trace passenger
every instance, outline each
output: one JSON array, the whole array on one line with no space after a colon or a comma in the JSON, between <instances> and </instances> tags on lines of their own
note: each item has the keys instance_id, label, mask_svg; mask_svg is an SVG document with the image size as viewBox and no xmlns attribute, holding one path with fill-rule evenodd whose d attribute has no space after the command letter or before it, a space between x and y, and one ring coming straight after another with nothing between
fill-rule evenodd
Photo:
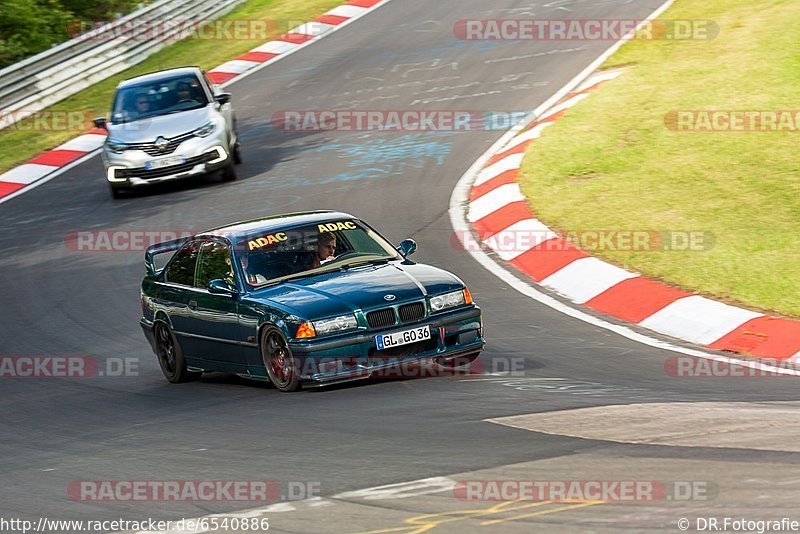
<instances>
[{"instance_id":1,"label":"passenger","mask_svg":"<svg viewBox=\"0 0 800 534\"><path fill-rule=\"evenodd\" d=\"M245 278L248 284L252 286L256 286L261 285L267 282L267 278L263 275L258 273L251 272L248 270L249 262L249 254L244 254L241 258L241 263L243 270L245 273Z\"/></svg>"},{"instance_id":2,"label":"passenger","mask_svg":"<svg viewBox=\"0 0 800 534\"><path fill-rule=\"evenodd\" d=\"M136 96L135 103L137 115L144 115L150 111L150 102L146 94L140 94Z\"/></svg>"}]
</instances>

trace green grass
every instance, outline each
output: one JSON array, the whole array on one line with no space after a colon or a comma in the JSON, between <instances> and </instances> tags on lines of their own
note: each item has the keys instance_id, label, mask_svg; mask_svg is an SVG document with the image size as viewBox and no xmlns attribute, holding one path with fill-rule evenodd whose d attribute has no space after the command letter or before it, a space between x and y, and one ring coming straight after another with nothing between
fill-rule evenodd
<instances>
[{"instance_id":1,"label":"green grass","mask_svg":"<svg viewBox=\"0 0 800 534\"><path fill-rule=\"evenodd\" d=\"M661 19L713 19L721 28L716 39L705 41L637 41L626 44L604 67L626 67L624 74L595 92L544 133L543 137L530 147L523 164L521 186L536 214L551 227L572 231L610 229L705 231L714 234L715 244L710 250L699 252L637 252L599 251L594 253L614 263L689 290L693 290L733 303L790 316L800 316L800 132L678 132L665 128L664 115L673 110L767 110L798 109L797 93L800 81L800 5L794 0L679 0Z\"/></svg>"},{"instance_id":2,"label":"green grass","mask_svg":"<svg viewBox=\"0 0 800 534\"><path fill-rule=\"evenodd\" d=\"M0 130L0 173L28 160L42 152L53 148L91 127L91 118L107 115L114 89L120 80L148 72L185 65L198 65L205 69L210 69L263 43L264 39L214 39L206 40L189 38L166 47L137 65L78 93L50 107L47 111L66 112L81 112L87 119L85 128L79 127L55 131L34 127L30 121L24 121L18 126ZM249 0L221 19L246 20L266 19L284 22L279 26L284 32L292 27L285 27L288 21L298 21L294 26L311 19L342 3L343 0ZM278 28L276 24L269 24L268 28ZM51 116L44 112L43 117Z\"/></svg>"}]
</instances>

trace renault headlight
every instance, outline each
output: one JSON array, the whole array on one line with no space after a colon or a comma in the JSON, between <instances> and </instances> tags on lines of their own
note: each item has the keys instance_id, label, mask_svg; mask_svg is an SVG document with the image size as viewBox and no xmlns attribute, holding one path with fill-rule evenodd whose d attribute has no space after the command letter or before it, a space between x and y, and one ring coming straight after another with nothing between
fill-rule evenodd
<instances>
[{"instance_id":1,"label":"renault headlight","mask_svg":"<svg viewBox=\"0 0 800 534\"><path fill-rule=\"evenodd\" d=\"M435 296L430 298L430 307L433 312L437 312L456 307L472 303L472 298L468 289L464 288L464 289Z\"/></svg>"},{"instance_id":2,"label":"renault headlight","mask_svg":"<svg viewBox=\"0 0 800 534\"><path fill-rule=\"evenodd\" d=\"M194 136L199 137L206 137L216 129L216 125L213 121L209 121L209 122L192 132Z\"/></svg>"},{"instance_id":3,"label":"renault headlight","mask_svg":"<svg viewBox=\"0 0 800 534\"><path fill-rule=\"evenodd\" d=\"M129 149L129 145L125 143L115 140L109 139L107 143L108 148L113 152L120 153L128 149Z\"/></svg>"}]
</instances>

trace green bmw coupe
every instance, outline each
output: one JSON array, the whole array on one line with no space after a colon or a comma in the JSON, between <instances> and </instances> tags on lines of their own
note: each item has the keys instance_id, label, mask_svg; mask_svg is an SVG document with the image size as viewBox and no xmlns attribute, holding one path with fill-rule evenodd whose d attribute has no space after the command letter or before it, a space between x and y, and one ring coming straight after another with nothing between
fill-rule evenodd
<instances>
[{"instance_id":1,"label":"green bmw coupe","mask_svg":"<svg viewBox=\"0 0 800 534\"><path fill-rule=\"evenodd\" d=\"M146 274L141 287L142 327L169 382L180 382L199 377L204 372L225 372L271 382L281 391L295 391L304 386L316 386L366 378L411 363L428 362L443 370L467 365L478 357L484 346L481 312L461 279L446 271L409 260L417 245L409 238L395 247L366 223L347 213L326 211L289 214L235 224L149 247L145 253ZM172 254L161 268L157 260Z\"/></svg>"}]
</instances>

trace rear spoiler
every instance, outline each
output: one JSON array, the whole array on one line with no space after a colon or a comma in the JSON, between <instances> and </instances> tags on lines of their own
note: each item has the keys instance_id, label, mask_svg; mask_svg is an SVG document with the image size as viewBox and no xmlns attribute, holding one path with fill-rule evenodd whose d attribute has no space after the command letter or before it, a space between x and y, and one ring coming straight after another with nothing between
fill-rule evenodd
<instances>
[{"instance_id":1,"label":"rear spoiler","mask_svg":"<svg viewBox=\"0 0 800 534\"><path fill-rule=\"evenodd\" d=\"M152 245L147 248L145 252L145 265L147 272L147 274L152 276L157 274L157 270L155 264L154 257L159 254L174 251L182 247L183 244L191 238L191 236L185 237Z\"/></svg>"}]
</instances>

